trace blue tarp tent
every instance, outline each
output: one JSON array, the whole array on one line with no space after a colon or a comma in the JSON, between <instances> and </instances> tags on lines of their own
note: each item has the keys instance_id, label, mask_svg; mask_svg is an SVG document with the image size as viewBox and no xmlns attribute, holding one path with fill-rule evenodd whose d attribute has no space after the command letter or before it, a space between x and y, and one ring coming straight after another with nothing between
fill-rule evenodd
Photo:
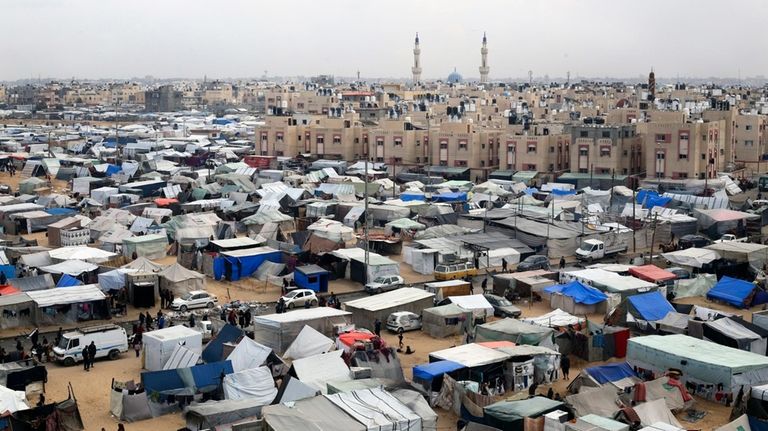
<instances>
[{"instance_id":1,"label":"blue tarp tent","mask_svg":"<svg viewBox=\"0 0 768 431\"><path fill-rule=\"evenodd\" d=\"M572 190L552 189L550 193L556 196L564 196L575 195L577 191L573 190Z\"/></svg>"},{"instance_id":2,"label":"blue tarp tent","mask_svg":"<svg viewBox=\"0 0 768 431\"><path fill-rule=\"evenodd\" d=\"M540 193L538 192L540 191L536 188L530 187L525 190L524 189L524 193L530 196L531 196L534 194Z\"/></svg>"},{"instance_id":3,"label":"blue tarp tent","mask_svg":"<svg viewBox=\"0 0 768 431\"><path fill-rule=\"evenodd\" d=\"M118 290L125 287L125 273L119 270L115 270L111 271L105 272L98 275L98 282L100 287L102 291Z\"/></svg>"},{"instance_id":4,"label":"blue tarp tent","mask_svg":"<svg viewBox=\"0 0 768 431\"><path fill-rule=\"evenodd\" d=\"M121 170L121 168L120 167L115 165L109 164L107 167L106 171L106 175L109 176L119 173Z\"/></svg>"},{"instance_id":5,"label":"blue tarp tent","mask_svg":"<svg viewBox=\"0 0 768 431\"><path fill-rule=\"evenodd\" d=\"M672 199L668 197L661 196L657 192L649 190L639 190L636 195L636 199L637 203L641 203L646 208L651 208L655 206L665 207Z\"/></svg>"},{"instance_id":6,"label":"blue tarp tent","mask_svg":"<svg viewBox=\"0 0 768 431\"><path fill-rule=\"evenodd\" d=\"M294 272L294 281L299 288L306 289L310 289L316 292L328 292L328 281L330 272L316 265L304 265L306 266L297 267Z\"/></svg>"},{"instance_id":7,"label":"blue tarp tent","mask_svg":"<svg viewBox=\"0 0 768 431\"><path fill-rule=\"evenodd\" d=\"M601 303L607 299L607 295L597 289L587 286L576 280L563 285L555 285L544 288L544 292L552 294L553 293L560 293L566 296L573 298L576 303L591 305Z\"/></svg>"},{"instance_id":8,"label":"blue tarp tent","mask_svg":"<svg viewBox=\"0 0 768 431\"><path fill-rule=\"evenodd\" d=\"M71 215L76 213L77 211L73 209L69 208L49 208L51 209L46 209L45 212L51 215Z\"/></svg>"},{"instance_id":9,"label":"blue tarp tent","mask_svg":"<svg viewBox=\"0 0 768 431\"><path fill-rule=\"evenodd\" d=\"M235 343L242 338L244 334L242 330L227 323L216 335L212 340L210 340L203 350L201 356L205 362L212 362L221 361L223 359L223 344L231 342L231 343Z\"/></svg>"},{"instance_id":10,"label":"blue tarp tent","mask_svg":"<svg viewBox=\"0 0 768 431\"><path fill-rule=\"evenodd\" d=\"M404 202L413 201L425 201L425 194L421 192L405 192L400 195L400 199Z\"/></svg>"},{"instance_id":11,"label":"blue tarp tent","mask_svg":"<svg viewBox=\"0 0 768 431\"><path fill-rule=\"evenodd\" d=\"M661 320L670 312L675 312L674 308L659 291L635 295L628 297L628 301L633 309L631 314L644 320L651 321Z\"/></svg>"},{"instance_id":12,"label":"blue tarp tent","mask_svg":"<svg viewBox=\"0 0 768 431\"><path fill-rule=\"evenodd\" d=\"M16 266L14 265L0 265L0 272L3 272L6 276L7 280L8 279L16 278Z\"/></svg>"},{"instance_id":13,"label":"blue tarp tent","mask_svg":"<svg viewBox=\"0 0 768 431\"><path fill-rule=\"evenodd\" d=\"M601 385L606 383L618 381L625 378L632 377L637 377L637 375L627 362L623 362L621 363L608 364L604 365L586 368L585 371L596 381Z\"/></svg>"},{"instance_id":14,"label":"blue tarp tent","mask_svg":"<svg viewBox=\"0 0 768 431\"><path fill-rule=\"evenodd\" d=\"M725 276L723 276L720 280L707 294L707 299L716 300L724 302L739 308L745 308L751 305L755 289L755 285L746 281Z\"/></svg>"},{"instance_id":15,"label":"blue tarp tent","mask_svg":"<svg viewBox=\"0 0 768 431\"><path fill-rule=\"evenodd\" d=\"M449 193L434 194L431 199L435 202L463 202L467 201L467 192L447 192Z\"/></svg>"},{"instance_id":16,"label":"blue tarp tent","mask_svg":"<svg viewBox=\"0 0 768 431\"><path fill-rule=\"evenodd\" d=\"M67 274L63 274L61 278L59 280L56 286L57 287L69 287L83 285L83 282Z\"/></svg>"},{"instance_id":17,"label":"blue tarp tent","mask_svg":"<svg viewBox=\"0 0 768 431\"><path fill-rule=\"evenodd\" d=\"M233 374L231 360L198 365L192 367L150 372L143 372L140 378L150 398L153 394L178 395L193 395L199 392L210 392L218 389L222 383L221 375Z\"/></svg>"},{"instance_id":18,"label":"blue tarp tent","mask_svg":"<svg viewBox=\"0 0 768 431\"><path fill-rule=\"evenodd\" d=\"M413 375L414 379L418 379L425 382L429 382L435 378L443 375L443 374L463 368L464 366L455 362L447 360L443 360L421 365L417 365L413 367Z\"/></svg>"},{"instance_id":19,"label":"blue tarp tent","mask_svg":"<svg viewBox=\"0 0 768 431\"><path fill-rule=\"evenodd\" d=\"M223 265L217 265L214 260L214 276L218 279L223 275L227 280L236 281L254 274L264 261L270 261L276 263L282 263L282 253L278 250L268 247L257 247L254 248L221 252L219 257L215 260L223 260ZM216 274L216 268L223 269L223 273Z\"/></svg>"}]
</instances>

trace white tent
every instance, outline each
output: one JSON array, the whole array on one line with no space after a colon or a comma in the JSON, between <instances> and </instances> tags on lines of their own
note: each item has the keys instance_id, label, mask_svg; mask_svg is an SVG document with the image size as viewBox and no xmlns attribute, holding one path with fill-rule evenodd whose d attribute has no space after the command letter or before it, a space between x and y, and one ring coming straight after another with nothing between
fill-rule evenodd
<instances>
[{"instance_id":1,"label":"white tent","mask_svg":"<svg viewBox=\"0 0 768 431\"><path fill-rule=\"evenodd\" d=\"M20 410L27 410L29 407L26 402L26 396L24 391L16 391L0 385L0 412L13 413Z\"/></svg>"},{"instance_id":2,"label":"white tent","mask_svg":"<svg viewBox=\"0 0 768 431\"><path fill-rule=\"evenodd\" d=\"M37 305L40 308L48 307L56 305L62 305L98 301L107 299L105 295L96 284L84 285L25 292Z\"/></svg>"},{"instance_id":3,"label":"white tent","mask_svg":"<svg viewBox=\"0 0 768 431\"><path fill-rule=\"evenodd\" d=\"M690 248L686 249L662 254L663 257L674 264L684 266L700 268L716 260L721 258L721 256L717 251L698 248Z\"/></svg>"},{"instance_id":4,"label":"white tent","mask_svg":"<svg viewBox=\"0 0 768 431\"><path fill-rule=\"evenodd\" d=\"M326 396L329 400L365 426L368 430L387 431L405 430L414 431L422 431L422 422L419 416L392 395L380 388L374 388L330 395Z\"/></svg>"},{"instance_id":5,"label":"white tent","mask_svg":"<svg viewBox=\"0 0 768 431\"><path fill-rule=\"evenodd\" d=\"M232 362L232 366L235 373L260 367L266 362L272 350L269 348L254 341L248 337L243 337L236 347L232 351L227 358Z\"/></svg>"},{"instance_id":6,"label":"white tent","mask_svg":"<svg viewBox=\"0 0 768 431\"><path fill-rule=\"evenodd\" d=\"M450 302L468 311L472 312L474 316L478 317L489 316L493 316L494 312L494 308L482 294L477 294L475 295L449 296L448 298Z\"/></svg>"},{"instance_id":7,"label":"white tent","mask_svg":"<svg viewBox=\"0 0 768 431\"><path fill-rule=\"evenodd\" d=\"M42 271L54 274L67 274L76 277L83 273L97 270L99 266L79 260L67 260L57 264L46 266L40 268Z\"/></svg>"},{"instance_id":8,"label":"white tent","mask_svg":"<svg viewBox=\"0 0 768 431\"><path fill-rule=\"evenodd\" d=\"M270 405L277 395L278 391L274 384L271 371L266 367L259 367L226 375L223 380L223 387L225 398L231 400L248 399L255 400L266 405Z\"/></svg>"},{"instance_id":9,"label":"white tent","mask_svg":"<svg viewBox=\"0 0 768 431\"><path fill-rule=\"evenodd\" d=\"M353 380L350 371L341 356L344 351L339 350L295 360L292 364L296 377L304 383L319 390L323 393L327 393L327 387L326 383L329 381L342 381Z\"/></svg>"},{"instance_id":10,"label":"white tent","mask_svg":"<svg viewBox=\"0 0 768 431\"><path fill-rule=\"evenodd\" d=\"M477 344L466 344L430 353L430 356L439 360L449 360L460 364L468 368L483 366L502 362L510 358L509 354Z\"/></svg>"},{"instance_id":11,"label":"white tent","mask_svg":"<svg viewBox=\"0 0 768 431\"><path fill-rule=\"evenodd\" d=\"M328 352L332 350L335 344L333 340L329 338L310 326L304 326L294 341L285 352L283 356L284 358L296 360Z\"/></svg>"},{"instance_id":12,"label":"white tent","mask_svg":"<svg viewBox=\"0 0 768 431\"><path fill-rule=\"evenodd\" d=\"M201 355L187 348L181 344L177 344L170 357L163 366L163 370L167 370L192 367L192 366L196 365Z\"/></svg>"},{"instance_id":13,"label":"white tent","mask_svg":"<svg viewBox=\"0 0 768 431\"><path fill-rule=\"evenodd\" d=\"M541 316L522 319L526 322L546 327L564 327L570 325L577 325L580 323L584 323L584 319L572 315L560 309L556 309Z\"/></svg>"},{"instance_id":14,"label":"white tent","mask_svg":"<svg viewBox=\"0 0 768 431\"><path fill-rule=\"evenodd\" d=\"M171 357L177 346L182 345L189 350L199 355L202 354L202 333L181 325L178 325L144 333L143 336L144 368L150 371L156 371L161 370Z\"/></svg>"}]
</instances>

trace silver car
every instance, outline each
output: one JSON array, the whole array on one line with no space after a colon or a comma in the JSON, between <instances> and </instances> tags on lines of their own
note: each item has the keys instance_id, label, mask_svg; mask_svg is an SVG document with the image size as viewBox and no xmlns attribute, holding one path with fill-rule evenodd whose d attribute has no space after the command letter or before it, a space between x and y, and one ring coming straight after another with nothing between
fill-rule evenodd
<instances>
[{"instance_id":1,"label":"silver car","mask_svg":"<svg viewBox=\"0 0 768 431\"><path fill-rule=\"evenodd\" d=\"M393 332L402 332L421 329L422 325L421 317L413 312L402 311L392 313L388 316L386 324L387 329Z\"/></svg>"}]
</instances>

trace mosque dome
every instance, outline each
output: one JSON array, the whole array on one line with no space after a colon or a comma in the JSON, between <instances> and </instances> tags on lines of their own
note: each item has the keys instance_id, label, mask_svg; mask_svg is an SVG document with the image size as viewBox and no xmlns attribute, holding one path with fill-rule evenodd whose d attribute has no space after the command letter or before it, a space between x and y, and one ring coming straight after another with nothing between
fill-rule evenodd
<instances>
[{"instance_id":1,"label":"mosque dome","mask_svg":"<svg viewBox=\"0 0 768 431\"><path fill-rule=\"evenodd\" d=\"M459 83L463 81L463 77L454 68L454 71L448 75L447 82L453 84Z\"/></svg>"}]
</instances>

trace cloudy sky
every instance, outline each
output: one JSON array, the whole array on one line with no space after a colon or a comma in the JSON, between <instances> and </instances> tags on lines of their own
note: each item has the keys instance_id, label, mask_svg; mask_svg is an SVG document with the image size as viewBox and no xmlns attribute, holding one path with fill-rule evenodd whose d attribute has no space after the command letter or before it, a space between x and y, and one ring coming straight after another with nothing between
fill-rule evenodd
<instances>
[{"instance_id":1,"label":"cloudy sky","mask_svg":"<svg viewBox=\"0 0 768 431\"><path fill-rule=\"evenodd\" d=\"M125 78L138 76L208 78L272 76L329 74L352 77L359 70L363 77L410 77L414 32L421 35L423 78L444 78L454 67L466 77L478 77L479 51L483 30L489 35L491 78L525 77L530 69L536 75L606 77L638 77L654 67L658 76L725 77L768 75L768 62L764 32L768 2L762 0L390 0L386 2L346 0L0 0L3 39L0 48L0 81L44 77L73 78Z\"/></svg>"}]
</instances>

